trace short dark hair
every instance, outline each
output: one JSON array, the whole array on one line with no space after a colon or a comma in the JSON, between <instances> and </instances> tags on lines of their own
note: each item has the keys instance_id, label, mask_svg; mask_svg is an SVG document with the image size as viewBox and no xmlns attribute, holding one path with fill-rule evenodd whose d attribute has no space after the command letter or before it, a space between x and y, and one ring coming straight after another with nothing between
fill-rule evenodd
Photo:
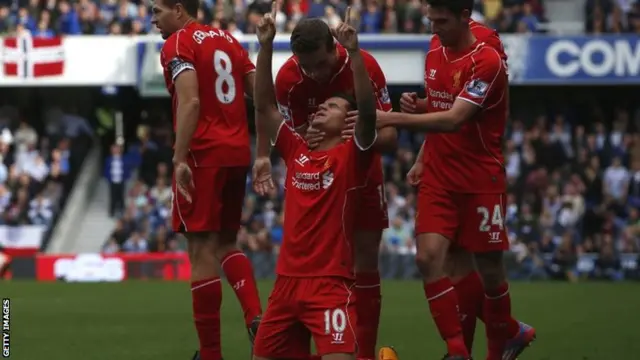
<instances>
[{"instance_id":1,"label":"short dark hair","mask_svg":"<svg viewBox=\"0 0 640 360\"><path fill-rule=\"evenodd\" d=\"M464 10L468 10L470 14L473 9L474 4L474 0L427 0L427 4L434 8L440 8L445 9L451 12L456 16L460 16Z\"/></svg>"},{"instance_id":2,"label":"short dark hair","mask_svg":"<svg viewBox=\"0 0 640 360\"><path fill-rule=\"evenodd\" d=\"M167 6L172 7L178 4L181 4L188 14L194 18L197 18L199 6L200 6L200 1L198 0L164 0L164 2Z\"/></svg>"},{"instance_id":3,"label":"short dark hair","mask_svg":"<svg viewBox=\"0 0 640 360\"><path fill-rule=\"evenodd\" d=\"M291 49L294 54L308 54L316 51L324 46L327 50L331 50L334 46L334 38L328 25L323 20L316 18L311 18L300 20L293 30L290 39L290 45Z\"/></svg>"},{"instance_id":4,"label":"short dark hair","mask_svg":"<svg viewBox=\"0 0 640 360\"><path fill-rule=\"evenodd\" d=\"M342 92L333 93L331 97L340 98L347 101L349 106L350 110L357 110L357 103L355 97L347 93Z\"/></svg>"}]
</instances>

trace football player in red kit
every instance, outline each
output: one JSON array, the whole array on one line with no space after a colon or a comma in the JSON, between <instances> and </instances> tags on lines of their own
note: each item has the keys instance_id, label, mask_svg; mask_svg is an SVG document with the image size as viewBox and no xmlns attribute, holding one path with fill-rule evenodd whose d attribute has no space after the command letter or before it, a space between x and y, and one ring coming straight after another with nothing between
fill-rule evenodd
<instances>
[{"instance_id":1,"label":"football player in red kit","mask_svg":"<svg viewBox=\"0 0 640 360\"><path fill-rule=\"evenodd\" d=\"M423 164L423 176L420 182L416 226L418 251L417 262L424 278L425 292L438 330L447 344L448 354L445 359L469 359L469 352L465 344L458 312L458 298L451 279L446 275L444 264L450 244L454 244L474 253L476 264L484 285L483 317L487 328L488 346L487 360L498 360L508 353L507 344L510 338L519 338L522 331L520 324L511 317L509 289L504 270L502 252L508 248L508 241L503 223L506 182L502 149L502 137L505 129L508 106L508 81L505 62L500 52L474 35L469 25L474 0L428 0L427 14L434 32L443 46L427 53L425 78L427 97L427 114L379 113L377 126L394 126L429 133L424 149Z\"/></svg>"},{"instance_id":2,"label":"football player in red kit","mask_svg":"<svg viewBox=\"0 0 640 360\"><path fill-rule=\"evenodd\" d=\"M285 121L299 133L307 138L310 147L316 146L323 138L323 134L317 129L309 129L310 122L323 103L336 93L344 93L353 96L354 86L350 55L347 50L335 41L327 24L321 19L304 19L297 24L291 35L291 47L294 55L288 59L279 71L275 81L276 97L280 111ZM380 275L378 269L378 254L382 232L388 225L388 220L381 157L377 152L367 187L361 191L361 210L355 219L356 267L356 284L355 291L358 297L357 309L360 316L357 326L358 344L358 357L362 359L374 359L375 353L381 305ZM376 60L368 52L360 50L362 57L375 93L377 110L391 111L391 103L387 88L385 76ZM258 157L254 166L254 179L262 177L271 170L268 161L269 151L266 140L259 140ZM379 129L377 148L386 151L393 150L396 145L397 134L394 128ZM353 133L352 127L345 132L345 138L350 138ZM260 181L256 190L260 193Z\"/></svg>"},{"instance_id":3,"label":"football player in red kit","mask_svg":"<svg viewBox=\"0 0 640 360\"><path fill-rule=\"evenodd\" d=\"M241 45L227 32L199 24L195 21L199 5L198 0L156 0L153 6L153 21L166 41L162 49L161 58L167 88L172 97L174 129L176 136L173 159L174 169L172 216L174 230L181 232L187 238L191 265L191 289L194 319L200 343L200 359L205 360L220 360L220 308L222 299L219 267L224 271L242 306L249 333L253 339L261 311L261 305L250 261L236 247L236 235L239 228L247 173L251 158L250 143L246 118L244 94L253 90L254 67Z\"/></svg>"},{"instance_id":4,"label":"football player in red kit","mask_svg":"<svg viewBox=\"0 0 640 360\"><path fill-rule=\"evenodd\" d=\"M482 319L482 311L484 300L484 291L481 279L475 268L472 254L459 247L451 246L447 257L446 272L453 283L458 296L461 323L467 347L471 352L476 328L476 318ZM503 45L496 31L480 23L470 20L469 29L476 38L497 50L504 61L508 60ZM517 337L509 341L503 360L513 360L535 337L535 330L526 324L520 323L521 331ZM400 101L401 111L408 113L427 113L427 99L418 99L416 93L403 93ZM424 144L417 157L414 165L407 175L407 180L411 185L418 186L423 175L423 160ZM433 35L430 44L430 51L439 50L442 46L438 35ZM425 71L425 79L429 78ZM425 64L425 70L429 64Z\"/></svg>"},{"instance_id":5,"label":"football player in red kit","mask_svg":"<svg viewBox=\"0 0 640 360\"><path fill-rule=\"evenodd\" d=\"M369 169L377 158L373 149L376 138L376 99L363 56L359 50L356 30L344 22L334 31L334 35L349 55L355 95L360 113L355 125L355 136L344 142L341 136L347 112L354 107L350 95L336 93L320 104L310 125L325 133L324 139L313 149L309 148L306 141L288 125L274 103L276 99L272 79L272 56L277 6L274 2L272 13L265 15L258 27L258 37L261 46L258 57L255 90L256 124L258 133L272 138L277 149L287 165L284 236L277 265L277 278L255 342L254 359L305 359L310 351L310 338L314 339L318 353L325 360L354 360L357 347L355 328L357 322L354 268L354 227L355 213L360 201L359 189L364 187L369 176Z\"/></svg>"}]
</instances>

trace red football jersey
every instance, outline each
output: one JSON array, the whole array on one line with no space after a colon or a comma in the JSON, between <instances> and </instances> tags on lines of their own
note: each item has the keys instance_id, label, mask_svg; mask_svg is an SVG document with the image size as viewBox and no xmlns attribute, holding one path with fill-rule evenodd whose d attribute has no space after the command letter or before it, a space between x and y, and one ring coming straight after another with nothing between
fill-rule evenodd
<instances>
[{"instance_id":1,"label":"red football jersey","mask_svg":"<svg viewBox=\"0 0 640 360\"><path fill-rule=\"evenodd\" d=\"M306 75L299 65L295 56L291 56L280 69L275 80L277 102L283 117L294 129L304 125L310 121L318 106L332 96L338 93L344 93L354 96L353 74L350 59L346 50L341 46L337 44L338 59L333 77L328 84L321 84ZM376 94L377 102L377 109L390 112L392 108L385 77L378 63L368 52L361 50L364 63L369 73L373 88Z\"/></svg>"},{"instance_id":2,"label":"red football jersey","mask_svg":"<svg viewBox=\"0 0 640 360\"><path fill-rule=\"evenodd\" d=\"M354 140L350 140L327 151L310 151L304 139L283 121L276 137L275 146L285 161L287 168L285 207L284 235L276 270L278 275L300 277L333 276L354 279L354 251L353 246L354 218L359 199L357 194L358 190L366 185L368 171L374 158L374 152L361 149Z\"/></svg>"},{"instance_id":3,"label":"red football jersey","mask_svg":"<svg viewBox=\"0 0 640 360\"><path fill-rule=\"evenodd\" d=\"M507 55L504 49L503 44L499 36L498 32L493 29L473 20L470 20L469 27L471 31L475 38L486 43L491 46L498 51L504 60L507 60ZM442 45L438 36L434 35L430 41L430 50L432 50L442 46Z\"/></svg>"},{"instance_id":4,"label":"red football jersey","mask_svg":"<svg viewBox=\"0 0 640 360\"><path fill-rule=\"evenodd\" d=\"M428 52L426 61L425 76L427 113L449 110L457 98L473 103L481 108L476 116L462 125L461 129L454 133L430 133L425 144L423 161L425 166L424 179L425 183L452 191L466 193L503 193L506 189L506 179L502 149L503 135L505 130L508 107L508 81L505 62L501 53L492 46L479 39L476 43L464 52L456 53L444 47L439 47Z\"/></svg>"},{"instance_id":5,"label":"red football jersey","mask_svg":"<svg viewBox=\"0 0 640 360\"><path fill-rule=\"evenodd\" d=\"M174 130L176 126L177 97L174 87L174 81L181 72L187 70L195 70L197 74L200 100L200 115L197 128L190 143L190 150L207 156L198 156L198 166L215 166L219 167L248 166L251 160L250 142L244 95L245 91L244 78L247 73L255 71L255 67L248 57L247 53L237 40L231 36L228 32L193 22L169 37L163 46L161 53L161 62L167 88L172 97L173 106Z\"/></svg>"}]
</instances>

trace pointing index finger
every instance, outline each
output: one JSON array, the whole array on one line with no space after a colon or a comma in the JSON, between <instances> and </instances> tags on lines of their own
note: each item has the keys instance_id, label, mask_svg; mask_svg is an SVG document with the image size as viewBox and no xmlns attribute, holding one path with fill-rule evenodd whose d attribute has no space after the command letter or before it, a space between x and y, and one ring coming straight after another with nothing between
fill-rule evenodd
<instances>
[{"instance_id":1,"label":"pointing index finger","mask_svg":"<svg viewBox=\"0 0 640 360\"><path fill-rule=\"evenodd\" d=\"M279 0L274 0L273 2L272 0L271 15L273 20L275 21L279 8L280 4L279 5Z\"/></svg>"},{"instance_id":2,"label":"pointing index finger","mask_svg":"<svg viewBox=\"0 0 640 360\"><path fill-rule=\"evenodd\" d=\"M351 18L351 6L349 6L346 8L345 15L344 23L349 24L350 24Z\"/></svg>"}]
</instances>

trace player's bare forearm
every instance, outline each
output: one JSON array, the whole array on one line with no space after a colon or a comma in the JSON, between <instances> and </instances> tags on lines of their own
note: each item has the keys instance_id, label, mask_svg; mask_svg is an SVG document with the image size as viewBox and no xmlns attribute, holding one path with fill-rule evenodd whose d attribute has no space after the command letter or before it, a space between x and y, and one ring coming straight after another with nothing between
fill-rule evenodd
<instances>
[{"instance_id":1,"label":"player's bare forearm","mask_svg":"<svg viewBox=\"0 0 640 360\"><path fill-rule=\"evenodd\" d=\"M256 153L257 157L269 157L271 150L269 134L263 131L264 132L257 132L256 137ZM257 72L253 71L246 74L244 78L245 86L245 94L249 97L253 98L255 83L256 73Z\"/></svg>"},{"instance_id":2,"label":"player's bare forearm","mask_svg":"<svg viewBox=\"0 0 640 360\"><path fill-rule=\"evenodd\" d=\"M429 113L417 114L402 113L392 112L380 114L378 122L378 127L393 126L393 127L402 128L414 131L419 131L437 133L456 132L464 122L472 118L481 108L477 105L458 98L455 101L451 109L443 111Z\"/></svg>"},{"instance_id":3,"label":"player's bare forearm","mask_svg":"<svg viewBox=\"0 0 640 360\"><path fill-rule=\"evenodd\" d=\"M355 127L355 135L360 145L366 148L370 147L374 142L376 138L376 121L377 117L376 110L376 100L370 78L363 59L359 49L356 51L350 51L351 66L354 78L354 90L358 108L358 116Z\"/></svg>"},{"instance_id":4,"label":"player's bare forearm","mask_svg":"<svg viewBox=\"0 0 640 360\"><path fill-rule=\"evenodd\" d=\"M257 131L256 138L256 157L269 157L271 153L270 136L267 131Z\"/></svg>"},{"instance_id":5,"label":"player's bare forearm","mask_svg":"<svg viewBox=\"0 0 640 360\"><path fill-rule=\"evenodd\" d=\"M378 151L383 152L394 152L397 148L397 130L392 127L385 127L377 130L377 136L375 141L374 146Z\"/></svg>"},{"instance_id":6,"label":"player's bare forearm","mask_svg":"<svg viewBox=\"0 0 640 360\"><path fill-rule=\"evenodd\" d=\"M245 96L246 94L249 98L253 98L254 89L255 81L255 71L252 71L246 74L245 74L244 78Z\"/></svg>"},{"instance_id":7,"label":"player's bare forearm","mask_svg":"<svg viewBox=\"0 0 640 360\"><path fill-rule=\"evenodd\" d=\"M259 139L274 138L283 119L276 106L276 102L272 70L272 61L273 49L272 44L265 44L260 47L257 60L255 80L254 93L254 103L256 114L256 128Z\"/></svg>"},{"instance_id":8,"label":"player's bare forearm","mask_svg":"<svg viewBox=\"0 0 640 360\"><path fill-rule=\"evenodd\" d=\"M442 112L424 114L414 114L391 112L383 114L377 126L390 126L407 129L412 131L435 132L453 132L457 131L458 127L449 114L447 110Z\"/></svg>"},{"instance_id":9,"label":"player's bare forearm","mask_svg":"<svg viewBox=\"0 0 640 360\"><path fill-rule=\"evenodd\" d=\"M177 97L176 124L176 138L174 150L173 162L177 163L186 161L191 141L197 127L200 110L200 101L198 91L198 83L195 71L183 71L175 80L175 86Z\"/></svg>"},{"instance_id":10,"label":"player's bare forearm","mask_svg":"<svg viewBox=\"0 0 640 360\"><path fill-rule=\"evenodd\" d=\"M421 162L423 158L424 149L425 143L423 142L421 146L418 154L417 155L415 162Z\"/></svg>"}]
</instances>

